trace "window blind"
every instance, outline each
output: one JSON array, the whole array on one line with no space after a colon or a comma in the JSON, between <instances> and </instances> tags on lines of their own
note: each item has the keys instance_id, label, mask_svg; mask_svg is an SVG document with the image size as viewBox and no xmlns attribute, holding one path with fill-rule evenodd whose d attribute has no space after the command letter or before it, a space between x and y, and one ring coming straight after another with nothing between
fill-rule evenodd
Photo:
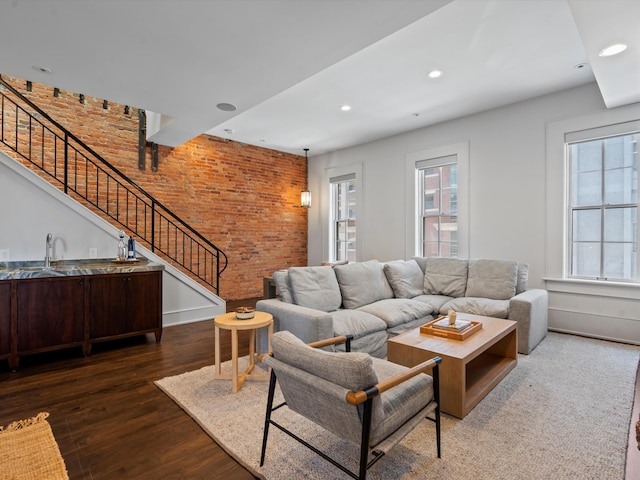
<instances>
[{"instance_id":1,"label":"window blind","mask_svg":"<svg viewBox=\"0 0 640 480\"><path fill-rule=\"evenodd\" d=\"M332 177L329 178L330 183L338 183L346 181L353 180L357 177L355 173L350 173L348 174Z\"/></svg>"},{"instance_id":2,"label":"window blind","mask_svg":"<svg viewBox=\"0 0 640 480\"><path fill-rule=\"evenodd\" d=\"M571 144L599 138L609 137L633 133L640 131L640 119L628 122L620 123L606 126L565 133L565 143Z\"/></svg>"},{"instance_id":3,"label":"window blind","mask_svg":"<svg viewBox=\"0 0 640 480\"><path fill-rule=\"evenodd\" d=\"M446 156L438 157L434 158L430 158L425 160L416 161L416 169L423 169L440 165L445 165L455 163L457 163L457 155L448 155Z\"/></svg>"}]
</instances>

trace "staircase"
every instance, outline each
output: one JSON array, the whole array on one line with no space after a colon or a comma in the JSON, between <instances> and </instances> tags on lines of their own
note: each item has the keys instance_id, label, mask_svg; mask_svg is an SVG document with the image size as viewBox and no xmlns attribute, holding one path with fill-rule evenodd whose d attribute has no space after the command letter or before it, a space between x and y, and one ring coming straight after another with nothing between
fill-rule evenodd
<instances>
[{"instance_id":1,"label":"staircase","mask_svg":"<svg viewBox=\"0 0 640 480\"><path fill-rule=\"evenodd\" d=\"M221 275L229 263L226 254L130 179L16 90L0 76L0 146L15 159L27 164L43 178L70 197L91 209L107 221L131 233L150 250L219 295Z\"/></svg>"}]
</instances>

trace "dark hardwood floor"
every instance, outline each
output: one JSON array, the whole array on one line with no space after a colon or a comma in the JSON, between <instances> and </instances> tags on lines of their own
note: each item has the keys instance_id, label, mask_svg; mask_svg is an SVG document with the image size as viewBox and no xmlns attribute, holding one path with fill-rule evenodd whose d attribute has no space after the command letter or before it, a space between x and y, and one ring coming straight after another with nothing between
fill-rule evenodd
<instances>
[{"instance_id":1,"label":"dark hardwood floor","mask_svg":"<svg viewBox=\"0 0 640 480\"><path fill-rule=\"evenodd\" d=\"M230 457L186 414L152 383L166 376L175 375L214 363L214 326L211 320L164 328L161 342L157 344L152 334L119 341L94 345L91 356L84 358L79 348L22 358L18 372L11 372L6 361L0 362L0 425L6 425L16 420L31 417L42 411L50 412L49 420L72 480L97 479L254 479L252 475ZM221 338L221 353L223 361L230 358L230 336L227 330ZM240 353L248 353L248 337L243 335L240 342ZM236 304L256 305L254 300L229 303L227 309L232 310Z\"/></svg>"}]
</instances>

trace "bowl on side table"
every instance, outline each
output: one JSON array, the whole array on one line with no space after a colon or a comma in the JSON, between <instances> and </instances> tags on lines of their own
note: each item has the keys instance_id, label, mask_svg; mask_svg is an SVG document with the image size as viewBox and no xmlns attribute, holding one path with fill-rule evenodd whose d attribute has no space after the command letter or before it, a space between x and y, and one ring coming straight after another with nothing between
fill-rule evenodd
<instances>
[{"instance_id":1,"label":"bowl on side table","mask_svg":"<svg viewBox=\"0 0 640 480\"><path fill-rule=\"evenodd\" d=\"M253 307L239 307L235 309L236 317L237 320L248 320L254 318L255 314L255 308Z\"/></svg>"}]
</instances>

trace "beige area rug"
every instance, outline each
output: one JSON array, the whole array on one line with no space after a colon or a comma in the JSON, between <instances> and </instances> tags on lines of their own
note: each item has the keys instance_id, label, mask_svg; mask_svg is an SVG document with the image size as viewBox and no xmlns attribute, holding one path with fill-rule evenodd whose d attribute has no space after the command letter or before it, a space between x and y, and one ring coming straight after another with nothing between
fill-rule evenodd
<instances>
[{"instance_id":1,"label":"beige area rug","mask_svg":"<svg viewBox=\"0 0 640 480\"><path fill-rule=\"evenodd\" d=\"M541 479L568 479L623 480L636 370L640 353L640 347L626 345L549 332L547 337L529 356L519 355L518 364L462 421L443 414L442 459L436 457L434 424L425 420L384 458L369 470L368 479L524 480ZM213 365L199 370L160 380L156 384L177 403L222 447L257 476L268 479L306 479L349 478L340 471L275 428L271 427L264 468L259 464L268 382L248 381L238 394L232 394L230 380L215 380ZM274 419L301 433L303 437L336 457L353 469L357 466L357 448L338 439L283 407L274 413Z\"/></svg>"},{"instance_id":2,"label":"beige area rug","mask_svg":"<svg viewBox=\"0 0 640 480\"><path fill-rule=\"evenodd\" d=\"M34 417L29 419L17 421L5 427L0 427L0 478L4 480L63 480L69 478L64 462L50 426L46 419L50 414L43 412Z\"/></svg>"}]
</instances>

